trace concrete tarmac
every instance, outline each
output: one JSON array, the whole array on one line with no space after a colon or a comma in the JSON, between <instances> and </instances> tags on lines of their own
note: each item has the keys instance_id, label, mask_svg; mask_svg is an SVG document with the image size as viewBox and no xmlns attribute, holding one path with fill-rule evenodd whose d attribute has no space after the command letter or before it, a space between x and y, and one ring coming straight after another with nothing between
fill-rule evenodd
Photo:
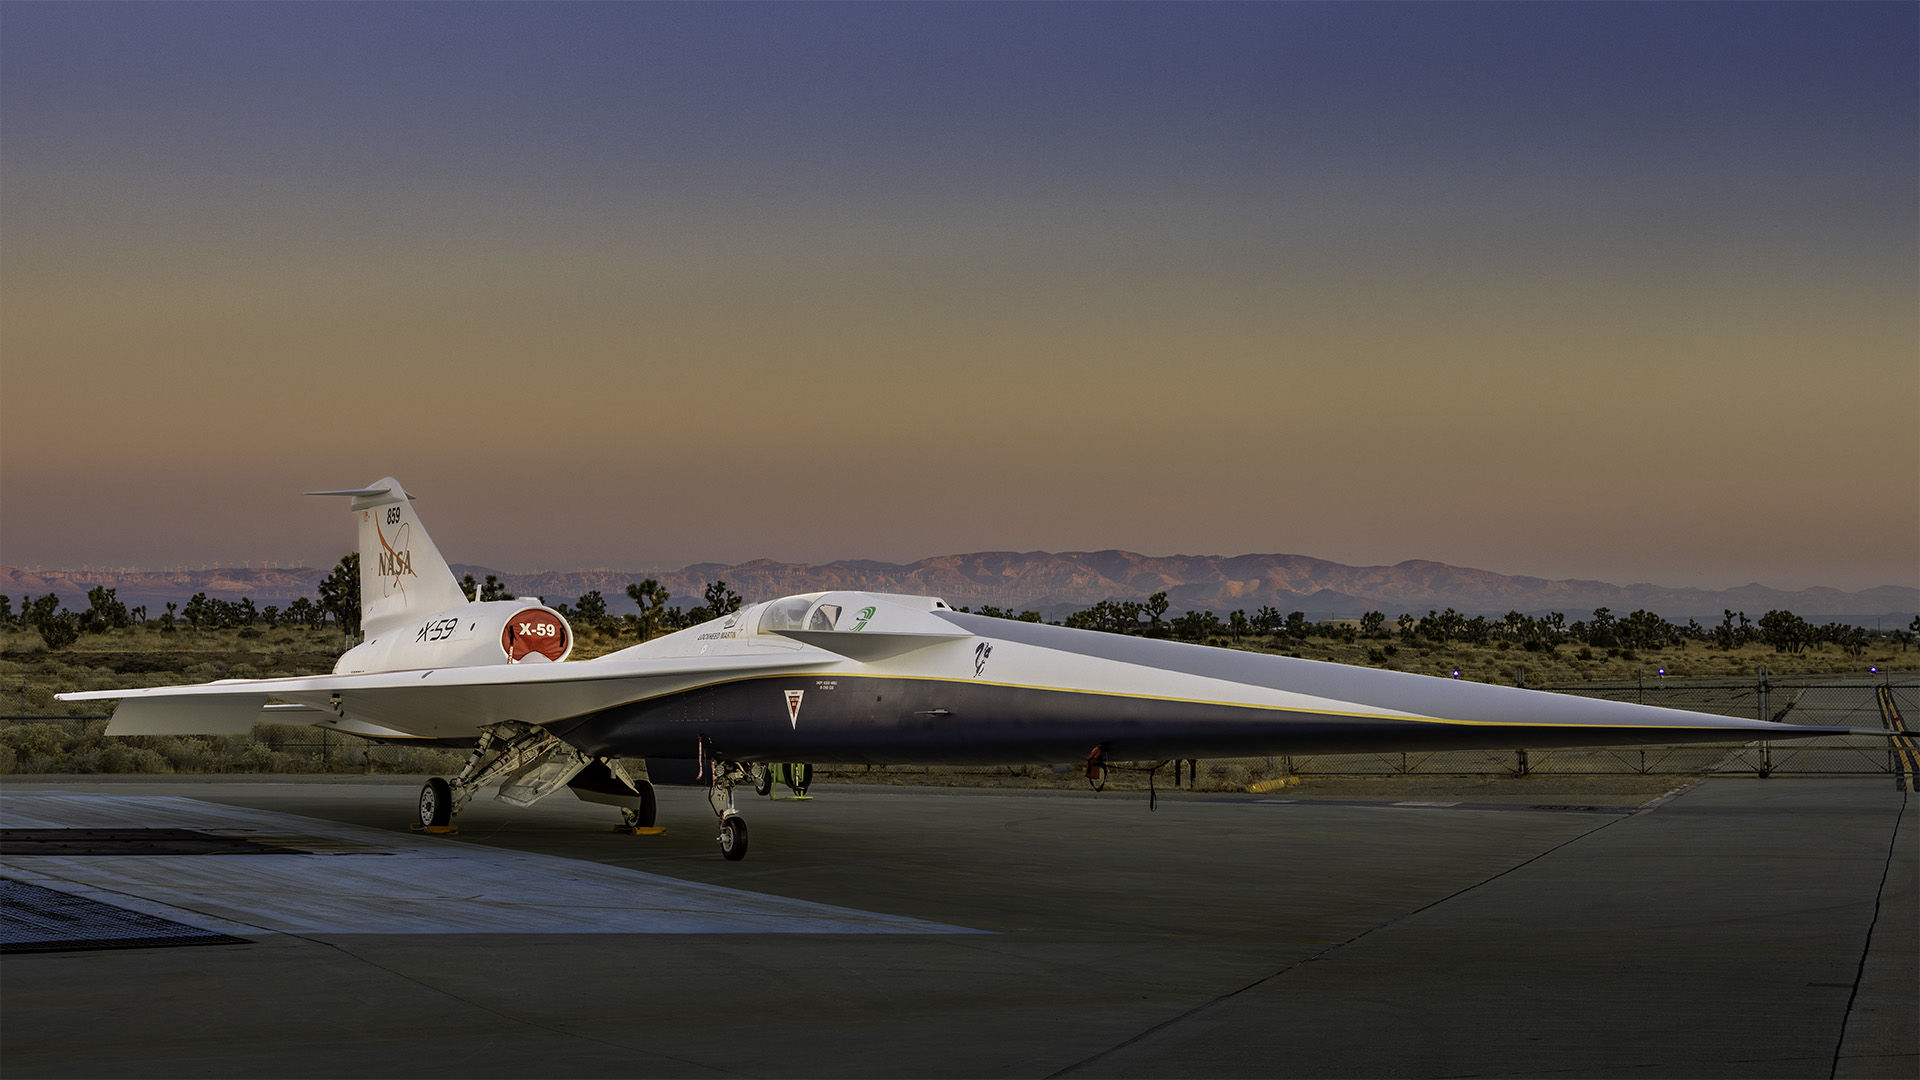
<instances>
[{"instance_id":1,"label":"concrete tarmac","mask_svg":"<svg viewBox=\"0 0 1920 1080\"><path fill-rule=\"evenodd\" d=\"M1920 1076L1920 873L1910 801L1885 778L1713 779L1643 810L1569 803L1416 805L1163 794L1155 813L1136 795L821 786L807 803L741 799L753 836L746 862L722 861L701 791L662 788L661 837L616 834L613 811L558 795L524 811L481 798L462 815L457 839L407 834L417 778L7 778L0 823L151 826L189 819L215 833L304 834L310 855L4 856L0 874L156 912L245 940L192 947L8 954L0 984L0 1058L9 1077L66 1076ZM652 918L698 895L701 923ZM371 922L386 901L405 904L405 921ZM47 799L47 791L112 799Z\"/></svg>"}]
</instances>

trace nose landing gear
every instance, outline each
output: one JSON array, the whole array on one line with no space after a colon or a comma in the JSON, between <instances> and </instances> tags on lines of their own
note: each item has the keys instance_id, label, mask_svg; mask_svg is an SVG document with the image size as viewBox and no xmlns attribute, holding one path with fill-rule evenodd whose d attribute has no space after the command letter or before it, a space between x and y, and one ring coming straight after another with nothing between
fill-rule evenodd
<instances>
[{"instance_id":1,"label":"nose landing gear","mask_svg":"<svg viewBox=\"0 0 1920 1080\"><path fill-rule=\"evenodd\" d=\"M748 844L748 830L744 818L740 816L733 803L733 787L740 783L754 783L755 771L739 763L709 759L707 763L709 770L708 798L718 820L718 840L722 854L729 861L739 861L746 856Z\"/></svg>"}]
</instances>

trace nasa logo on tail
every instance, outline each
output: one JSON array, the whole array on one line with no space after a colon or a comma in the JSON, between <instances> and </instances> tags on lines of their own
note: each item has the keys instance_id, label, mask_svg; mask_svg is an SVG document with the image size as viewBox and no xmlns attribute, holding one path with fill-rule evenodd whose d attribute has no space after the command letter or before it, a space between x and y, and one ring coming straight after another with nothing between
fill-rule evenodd
<instances>
[{"instance_id":1,"label":"nasa logo on tail","mask_svg":"<svg viewBox=\"0 0 1920 1080\"><path fill-rule=\"evenodd\" d=\"M389 595L397 588L404 596L406 586L400 579L404 576L416 576L411 564L411 552L408 540L409 529L407 524L401 523L395 537L398 548L385 537L380 521L373 521L378 540L384 550L377 553L377 572L383 583L383 595ZM388 525L399 521L400 507L393 507L386 514Z\"/></svg>"}]
</instances>

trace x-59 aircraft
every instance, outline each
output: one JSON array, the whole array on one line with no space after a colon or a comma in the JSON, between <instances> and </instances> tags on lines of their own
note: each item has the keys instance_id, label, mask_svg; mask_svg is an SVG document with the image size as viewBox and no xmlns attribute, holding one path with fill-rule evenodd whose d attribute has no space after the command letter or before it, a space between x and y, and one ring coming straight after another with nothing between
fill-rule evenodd
<instances>
[{"instance_id":1,"label":"x-59 aircraft","mask_svg":"<svg viewBox=\"0 0 1920 1080\"><path fill-rule=\"evenodd\" d=\"M246 733L256 721L304 722L378 739L469 746L473 751L459 776L427 780L418 803L422 827L445 828L479 789L498 781L498 799L525 806L565 787L583 799L619 807L629 825L651 827L656 816L652 780L677 777L706 783L724 857L739 860L747 850L747 825L733 805L732 789L776 762L822 761L881 764L1047 764L1084 761L1092 778L1110 762L1285 754L1744 741L1834 734L1838 730L1725 717L958 613L940 598L841 591L783 597L592 660L571 663L572 628L554 609L524 600L469 602L396 479L386 478L362 489L312 493L346 497L359 525L363 642L345 653L330 676L219 681L202 685L62 694L61 700L119 699L108 734Z\"/></svg>"}]
</instances>

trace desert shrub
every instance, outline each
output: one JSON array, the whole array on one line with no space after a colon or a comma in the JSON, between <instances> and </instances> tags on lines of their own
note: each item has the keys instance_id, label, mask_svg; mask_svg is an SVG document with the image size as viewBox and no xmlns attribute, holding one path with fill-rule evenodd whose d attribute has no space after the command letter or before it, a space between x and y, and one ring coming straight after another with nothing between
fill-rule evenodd
<instances>
[{"instance_id":1,"label":"desert shrub","mask_svg":"<svg viewBox=\"0 0 1920 1080\"><path fill-rule=\"evenodd\" d=\"M249 742L242 753L228 760L222 770L229 772L282 773L290 771L291 762L288 755L274 750L262 744Z\"/></svg>"},{"instance_id":2,"label":"desert shrub","mask_svg":"<svg viewBox=\"0 0 1920 1080\"><path fill-rule=\"evenodd\" d=\"M290 773L363 770L391 773L455 773L464 765L466 752L441 748L386 746L332 733L323 749L321 730L303 725L260 724L250 736L186 735L106 736L107 719L94 719L83 724L27 723L0 725L0 773Z\"/></svg>"},{"instance_id":3,"label":"desert shrub","mask_svg":"<svg viewBox=\"0 0 1920 1080\"><path fill-rule=\"evenodd\" d=\"M100 771L115 773L172 773L170 765L160 753L149 748L125 745L121 740L115 740L102 747Z\"/></svg>"},{"instance_id":4,"label":"desert shrub","mask_svg":"<svg viewBox=\"0 0 1920 1080\"><path fill-rule=\"evenodd\" d=\"M0 745L6 745L21 759L43 756L57 758L65 755L74 733L60 725L40 723L12 724L0 730Z\"/></svg>"},{"instance_id":5,"label":"desert shrub","mask_svg":"<svg viewBox=\"0 0 1920 1080\"><path fill-rule=\"evenodd\" d=\"M168 739L168 745L158 751L172 771L186 773L201 773L209 771L209 756L204 746L188 739Z\"/></svg>"},{"instance_id":6,"label":"desert shrub","mask_svg":"<svg viewBox=\"0 0 1920 1080\"><path fill-rule=\"evenodd\" d=\"M67 612L60 615L46 618L39 623L38 630L49 650L58 650L71 645L79 639L80 631L79 620Z\"/></svg>"}]
</instances>

